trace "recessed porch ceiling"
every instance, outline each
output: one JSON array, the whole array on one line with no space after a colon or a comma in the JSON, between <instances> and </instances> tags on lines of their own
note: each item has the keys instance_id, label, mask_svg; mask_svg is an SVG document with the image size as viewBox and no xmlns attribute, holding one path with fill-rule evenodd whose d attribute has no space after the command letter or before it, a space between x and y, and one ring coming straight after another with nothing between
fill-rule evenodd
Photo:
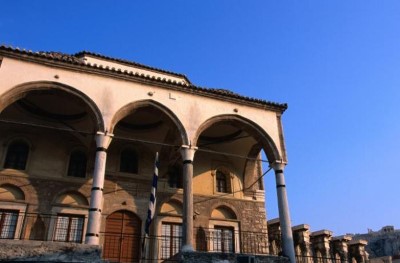
<instances>
[{"instance_id":1,"label":"recessed porch ceiling","mask_svg":"<svg viewBox=\"0 0 400 263\"><path fill-rule=\"evenodd\" d=\"M51 90L45 89L47 90L39 90L31 91L25 94L21 98L10 105L1 112L0 118L6 120L16 123L25 123L47 127L52 127L63 128L82 132L93 133L97 130L97 121L95 116L91 109L81 98L64 91L55 89Z\"/></svg>"}]
</instances>

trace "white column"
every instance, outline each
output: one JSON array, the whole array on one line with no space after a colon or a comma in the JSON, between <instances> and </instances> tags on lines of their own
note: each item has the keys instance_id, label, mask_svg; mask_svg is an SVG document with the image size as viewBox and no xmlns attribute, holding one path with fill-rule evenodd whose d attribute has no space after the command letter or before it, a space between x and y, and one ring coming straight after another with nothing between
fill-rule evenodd
<instances>
[{"instance_id":1,"label":"white column","mask_svg":"<svg viewBox=\"0 0 400 263\"><path fill-rule=\"evenodd\" d=\"M295 255L293 237L291 226L289 209L286 188L284 176L284 172L283 174L285 164L281 162L276 162L271 165L275 172L277 192L279 213L280 222L282 239L282 249L283 255L289 258L292 263L296 263Z\"/></svg>"},{"instance_id":2,"label":"white column","mask_svg":"<svg viewBox=\"0 0 400 263\"><path fill-rule=\"evenodd\" d=\"M183 223L183 238L182 251L194 251L193 244L193 192L192 188L193 166L193 161L195 152L198 148L186 145L182 145L181 150L183 161Z\"/></svg>"},{"instance_id":3,"label":"white column","mask_svg":"<svg viewBox=\"0 0 400 263\"><path fill-rule=\"evenodd\" d=\"M89 215L85 243L93 245L99 245L99 236L101 221L101 215L103 203L103 192L105 172L106 160L107 154L106 152L110 143L112 139L112 134L105 134L101 132L97 132L95 139L97 148L96 147L95 169L94 167L93 179L90 202Z\"/></svg>"}]
</instances>

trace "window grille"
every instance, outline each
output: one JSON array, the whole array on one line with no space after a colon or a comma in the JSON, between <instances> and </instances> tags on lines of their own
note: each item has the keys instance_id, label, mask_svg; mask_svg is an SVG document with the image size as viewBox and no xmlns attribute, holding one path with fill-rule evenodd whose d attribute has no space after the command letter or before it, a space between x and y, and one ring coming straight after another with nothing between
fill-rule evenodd
<instances>
[{"instance_id":1,"label":"window grille","mask_svg":"<svg viewBox=\"0 0 400 263\"><path fill-rule=\"evenodd\" d=\"M81 243L83 234L84 222L84 216L73 215L59 214L56 220L56 223L54 237L54 241Z\"/></svg>"},{"instance_id":2,"label":"window grille","mask_svg":"<svg viewBox=\"0 0 400 263\"><path fill-rule=\"evenodd\" d=\"M19 211L15 210L0 210L0 238L3 239L12 239L15 237L15 233L18 220Z\"/></svg>"},{"instance_id":3,"label":"window grille","mask_svg":"<svg viewBox=\"0 0 400 263\"><path fill-rule=\"evenodd\" d=\"M162 238L161 249L161 258L163 259L167 259L178 253L180 251L182 239L182 226L179 224L167 223L163 223L162 226L162 235L161 240Z\"/></svg>"},{"instance_id":4,"label":"window grille","mask_svg":"<svg viewBox=\"0 0 400 263\"><path fill-rule=\"evenodd\" d=\"M214 228L213 235L213 251L227 253L233 253L234 251L234 230L229 227L225 227L217 226Z\"/></svg>"}]
</instances>

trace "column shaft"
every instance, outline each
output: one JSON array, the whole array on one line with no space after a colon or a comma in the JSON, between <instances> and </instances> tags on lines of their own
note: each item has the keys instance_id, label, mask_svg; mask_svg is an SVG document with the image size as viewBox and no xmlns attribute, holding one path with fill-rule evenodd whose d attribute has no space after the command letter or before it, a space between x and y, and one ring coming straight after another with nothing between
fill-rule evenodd
<instances>
[{"instance_id":1,"label":"column shaft","mask_svg":"<svg viewBox=\"0 0 400 263\"><path fill-rule=\"evenodd\" d=\"M274 163L272 166L275 171L276 182L277 190L278 203L280 223L281 227L282 241L282 251L284 256L289 257L291 263L296 263L295 255L293 237L291 226L290 217L289 207L288 202L285 182L283 170L285 165L282 163Z\"/></svg>"},{"instance_id":2,"label":"column shaft","mask_svg":"<svg viewBox=\"0 0 400 263\"><path fill-rule=\"evenodd\" d=\"M96 135L96 143L97 147L96 149L95 166L93 176L93 180L91 192L90 202L88 223L85 242L87 244L95 245L99 245L99 235L101 223L101 217L103 202L103 193L105 170L107 154L106 151L111 141L111 136L103 133L98 132Z\"/></svg>"},{"instance_id":3,"label":"column shaft","mask_svg":"<svg viewBox=\"0 0 400 263\"><path fill-rule=\"evenodd\" d=\"M193 168L193 160L195 151L197 148L189 146L183 145L181 149L181 153L183 158L183 204L183 242L182 251L194 251L193 244L193 192L192 188Z\"/></svg>"}]
</instances>

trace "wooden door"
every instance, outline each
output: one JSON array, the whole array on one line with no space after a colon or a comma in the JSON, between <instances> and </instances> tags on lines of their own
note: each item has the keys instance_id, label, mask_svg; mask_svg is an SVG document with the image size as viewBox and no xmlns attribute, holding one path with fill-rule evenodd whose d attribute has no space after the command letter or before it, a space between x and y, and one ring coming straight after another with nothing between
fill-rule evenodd
<instances>
[{"instance_id":1,"label":"wooden door","mask_svg":"<svg viewBox=\"0 0 400 263\"><path fill-rule=\"evenodd\" d=\"M103 254L103 258L112 262L139 262L140 250L141 228L141 220L133 213L125 210L121 210L113 213L107 217L106 222L105 237Z\"/></svg>"}]
</instances>

